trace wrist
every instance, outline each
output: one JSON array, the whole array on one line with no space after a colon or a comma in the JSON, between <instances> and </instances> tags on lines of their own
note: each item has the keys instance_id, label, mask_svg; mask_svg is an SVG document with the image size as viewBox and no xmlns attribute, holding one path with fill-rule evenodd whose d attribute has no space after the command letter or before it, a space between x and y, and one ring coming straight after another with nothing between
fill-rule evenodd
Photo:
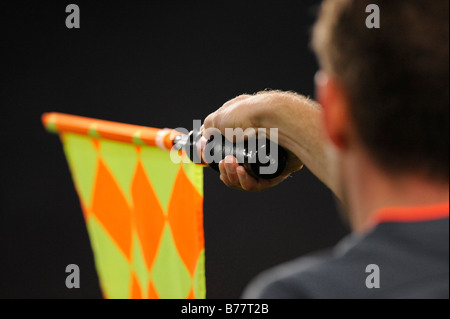
<instances>
[{"instance_id":1,"label":"wrist","mask_svg":"<svg viewBox=\"0 0 450 319\"><path fill-rule=\"evenodd\" d=\"M256 114L255 119L254 127L266 128L267 129L274 128L278 129L278 137L280 145L286 147L296 154L296 150L309 148L303 142L306 136L317 133L318 120L321 116L321 106L316 102L306 97L293 92L286 92L277 91L273 92L262 92L264 100L260 102L262 106Z\"/></svg>"}]
</instances>

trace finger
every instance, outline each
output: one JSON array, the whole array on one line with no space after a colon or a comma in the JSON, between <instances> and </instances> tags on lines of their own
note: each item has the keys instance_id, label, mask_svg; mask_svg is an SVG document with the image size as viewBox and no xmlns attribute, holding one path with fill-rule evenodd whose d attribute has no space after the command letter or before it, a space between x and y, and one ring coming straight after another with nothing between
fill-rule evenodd
<instances>
[{"instance_id":1,"label":"finger","mask_svg":"<svg viewBox=\"0 0 450 319\"><path fill-rule=\"evenodd\" d=\"M242 190L242 188L239 183L238 181L236 184L236 181L231 181L228 176L227 170L225 166L225 162L223 159L219 164L219 169L221 173L220 178L223 183L227 186L235 189Z\"/></svg>"},{"instance_id":2,"label":"finger","mask_svg":"<svg viewBox=\"0 0 450 319\"><path fill-rule=\"evenodd\" d=\"M209 128L213 128L214 126L214 120L216 113L217 112L214 112L210 114L205 118L203 126L204 128L203 132Z\"/></svg>"},{"instance_id":3,"label":"finger","mask_svg":"<svg viewBox=\"0 0 450 319\"><path fill-rule=\"evenodd\" d=\"M220 175L220 179L226 186L231 187L230 185L231 185L228 179L225 175L221 174Z\"/></svg>"},{"instance_id":4,"label":"finger","mask_svg":"<svg viewBox=\"0 0 450 319\"><path fill-rule=\"evenodd\" d=\"M239 178L236 171L239 166L237 159L233 156L227 156L224 161L224 165L227 173L227 176L230 182L237 187L241 187L240 183Z\"/></svg>"},{"instance_id":5,"label":"finger","mask_svg":"<svg viewBox=\"0 0 450 319\"><path fill-rule=\"evenodd\" d=\"M239 180L239 182L242 188L243 189L247 191L257 191L261 190L258 186L258 181L247 173L245 169L246 168L239 166L236 170Z\"/></svg>"},{"instance_id":6,"label":"finger","mask_svg":"<svg viewBox=\"0 0 450 319\"><path fill-rule=\"evenodd\" d=\"M224 162L222 159L219 164L220 178L224 184L225 184L230 187L231 187L231 184L228 178L227 172L225 168Z\"/></svg>"}]
</instances>

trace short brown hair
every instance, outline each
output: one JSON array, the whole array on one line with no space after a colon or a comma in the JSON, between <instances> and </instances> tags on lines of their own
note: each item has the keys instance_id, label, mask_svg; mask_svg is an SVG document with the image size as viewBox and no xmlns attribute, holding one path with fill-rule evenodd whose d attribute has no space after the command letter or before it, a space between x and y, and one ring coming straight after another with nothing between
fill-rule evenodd
<instances>
[{"instance_id":1,"label":"short brown hair","mask_svg":"<svg viewBox=\"0 0 450 319\"><path fill-rule=\"evenodd\" d=\"M449 0L326 0L323 4L319 19L314 29L313 46L324 70L337 78L349 94L353 119L362 141L379 164L390 171L404 173L414 171L425 173L431 177L448 183L449 171ZM366 7L370 4L378 4L381 14L381 27L377 29L369 29L366 25Z\"/></svg>"}]
</instances>

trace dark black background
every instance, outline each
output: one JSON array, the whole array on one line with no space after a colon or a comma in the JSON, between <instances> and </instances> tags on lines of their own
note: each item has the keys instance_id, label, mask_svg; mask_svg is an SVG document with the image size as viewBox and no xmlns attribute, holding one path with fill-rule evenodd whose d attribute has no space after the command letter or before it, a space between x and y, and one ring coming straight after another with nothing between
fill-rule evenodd
<instances>
[{"instance_id":1,"label":"dark black background","mask_svg":"<svg viewBox=\"0 0 450 319\"><path fill-rule=\"evenodd\" d=\"M0 131L1 145L0 168L0 298L97 298L101 297L84 222L59 140L45 132L40 122L42 112L55 111L155 127L192 127L192 120L204 118L228 100L243 93L253 93L266 88L296 91L314 96L313 77L317 69L317 63L309 48L310 31L317 12L318 0L296 1L165 1L77 2L81 11L81 29L67 29L65 8L71 1L0 1L1 66L0 71ZM212 170L205 168L205 202L206 271L208 298L237 298L250 280L261 271L277 264L336 243L347 231L339 220L331 193L306 170L274 189L258 194L248 193L227 189ZM69 290L65 286L65 266L72 263L79 264L81 271L81 288Z\"/></svg>"}]
</instances>

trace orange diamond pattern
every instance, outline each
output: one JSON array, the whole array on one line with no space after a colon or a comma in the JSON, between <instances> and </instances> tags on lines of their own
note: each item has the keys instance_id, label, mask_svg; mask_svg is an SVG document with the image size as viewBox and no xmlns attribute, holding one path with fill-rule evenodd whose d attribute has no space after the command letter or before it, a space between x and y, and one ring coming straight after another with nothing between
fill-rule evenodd
<instances>
[{"instance_id":1,"label":"orange diamond pattern","mask_svg":"<svg viewBox=\"0 0 450 319\"><path fill-rule=\"evenodd\" d=\"M92 211L99 221L108 231L127 258L130 258L131 246L132 218L132 211L128 205L120 189L116 183L114 178L104 163L100 158L98 162L97 176L94 188Z\"/></svg>"},{"instance_id":2,"label":"orange diamond pattern","mask_svg":"<svg viewBox=\"0 0 450 319\"><path fill-rule=\"evenodd\" d=\"M120 151L117 152L119 158L104 160L101 153L102 139L87 137L91 144L86 144L82 137L62 138L62 141L75 141L64 144L77 191L84 194L88 189L91 196L79 197L87 223L94 223L92 227L88 227L91 242L95 242L94 254L101 285L105 298L205 298L204 276L195 276L199 273L204 274L203 196L199 192L197 183L185 171L183 164L178 164L178 171L172 186L167 214L165 214L153 185L144 168L143 161L152 159L142 158L141 148L150 146L135 146L136 160L131 156L122 162L128 166L132 162L134 173L131 180L114 174L120 174ZM88 152L96 155L95 172L92 176L83 171L83 152ZM202 176L202 168L193 164L188 164ZM171 234L173 240L166 240L163 233L167 229L166 234ZM115 166L113 171L107 164L113 162ZM181 278L177 282L168 278ZM170 161L170 155L167 151L167 161Z\"/></svg>"},{"instance_id":3,"label":"orange diamond pattern","mask_svg":"<svg viewBox=\"0 0 450 319\"><path fill-rule=\"evenodd\" d=\"M145 258L147 268L150 269L153 263L154 258L157 252L159 241L164 227L165 221L163 210L161 208L156 195L147 177L140 161L139 160L132 185L132 195L134 202L134 208L135 226L142 246L145 252L144 258Z\"/></svg>"},{"instance_id":4,"label":"orange diamond pattern","mask_svg":"<svg viewBox=\"0 0 450 319\"><path fill-rule=\"evenodd\" d=\"M201 207L202 197L192 186L184 170L180 169L178 173L174 187L177 191L173 192L169 206L169 220L177 249L190 274L193 276L195 271L198 258L204 246L203 236L199 236L199 228L203 227L201 218L192 218L190 217L202 215L199 209ZM185 205L189 201L193 201L194 205Z\"/></svg>"}]
</instances>

